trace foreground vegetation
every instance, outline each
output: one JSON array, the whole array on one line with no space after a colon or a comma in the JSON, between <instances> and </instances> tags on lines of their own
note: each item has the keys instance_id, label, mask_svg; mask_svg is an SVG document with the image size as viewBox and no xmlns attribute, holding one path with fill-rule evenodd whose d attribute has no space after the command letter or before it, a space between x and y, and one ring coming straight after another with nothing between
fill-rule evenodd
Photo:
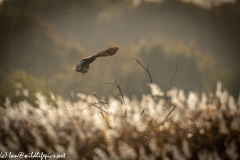
<instances>
[{"instance_id":1,"label":"foreground vegetation","mask_svg":"<svg viewBox=\"0 0 240 160\"><path fill-rule=\"evenodd\" d=\"M22 101L13 104L7 99L5 105L0 108L0 151L16 153L21 152L41 152L55 154L66 153L66 159L72 160L75 159L128 159L174 159L178 160L185 159L239 159L240 147L240 102L227 93L227 91L223 91L220 83L218 83L216 93L207 95L203 93L201 95L191 92L187 95L183 90L173 89L164 94L155 84L150 85L152 91L152 95L142 95L141 100L124 97L125 103L114 98L105 99L94 95L88 95L81 93L71 95L78 101L74 102L51 96L56 102L58 107L52 106L44 95L36 94L38 107L34 107L26 101Z\"/></svg>"}]
</instances>

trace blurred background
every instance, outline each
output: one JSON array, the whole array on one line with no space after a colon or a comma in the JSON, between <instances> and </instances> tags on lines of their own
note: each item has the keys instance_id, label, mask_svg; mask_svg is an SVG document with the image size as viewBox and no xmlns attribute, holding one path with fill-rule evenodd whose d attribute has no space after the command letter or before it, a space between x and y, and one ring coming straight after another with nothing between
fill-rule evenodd
<instances>
[{"instance_id":1,"label":"blurred background","mask_svg":"<svg viewBox=\"0 0 240 160\"><path fill-rule=\"evenodd\" d=\"M240 1L234 0L127 0L112 0L43 0L39 1L29 0L0 0L0 99L3 104L7 95L13 101L17 101L24 97L31 99L32 94L38 91L48 94L52 92L66 98L70 97L71 93L77 93L82 92L90 94L96 92L102 96L116 95L117 89L105 83L112 82L117 76L121 83L123 93L128 96L149 93L150 89L146 85L149 81L148 75L135 60L136 57L144 66L148 66L154 83L163 86L169 83L175 71L177 61L177 72L171 84L164 91L175 87L189 91L194 91L198 93L215 91L217 81L221 81L224 87L235 97L239 97L240 85L240 5ZM115 56L97 59L90 67L89 72L83 76L79 73L71 70L82 58L99 52L114 46L121 48Z\"/></svg>"}]
</instances>

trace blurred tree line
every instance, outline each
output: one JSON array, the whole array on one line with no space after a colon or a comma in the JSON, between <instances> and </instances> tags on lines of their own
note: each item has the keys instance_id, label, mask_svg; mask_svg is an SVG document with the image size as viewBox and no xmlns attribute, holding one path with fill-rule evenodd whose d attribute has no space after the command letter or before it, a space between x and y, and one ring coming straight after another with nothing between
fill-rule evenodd
<instances>
[{"instance_id":1,"label":"blurred tree line","mask_svg":"<svg viewBox=\"0 0 240 160\"><path fill-rule=\"evenodd\" d=\"M182 88L188 91L192 90L199 92L205 91L209 92L214 91L217 81L220 80L236 98L239 94L240 87L239 53L240 49L238 44L240 35L240 3L222 5L207 11L179 1L166 1L159 5L151 4L142 4L137 9L126 6L127 2L118 2L108 1L104 2L84 1L68 1L62 0L54 1L9 0L5 0L0 6L0 69L1 103L3 103L5 96L14 97L15 101L22 99L16 96L16 84L20 83L29 90L29 99L34 98L30 95L38 90L46 93L51 91L69 99L69 91L91 93L96 91L105 96L115 95L116 91L110 86L103 86L117 77L122 81L122 88L125 95L130 95L149 92L149 88L145 84L149 82L147 74L133 59L138 58L144 65L148 65L154 82L161 86L167 84L175 71L175 62L178 61L178 72L171 86ZM117 44L121 48L116 55L110 58L98 60L91 65L90 72L84 76L69 70L84 57ZM96 17L106 19L115 14L118 20L107 22L103 20L99 23ZM113 12L100 14L102 10L109 11L103 7L112 6L116 7ZM150 37L168 37L164 39L149 41ZM121 7L125 9L121 16L117 16ZM209 31L203 34L201 31L201 27ZM226 39L227 44L217 40ZM180 19L174 14L183 15ZM120 26L116 30L112 29L117 25ZM208 27L216 25L213 30ZM126 33L130 37L123 37ZM37 85L34 89L33 85ZM135 23L132 23L133 18Z\"/></svg>"},{"instance_id":2,"label":"blurred tree line","mask_svg":"<svg viewBox=\"0 0 240 160\"><path fill-rule=\"evenodd\" d=\"M3 106L6 101L6 97L10 99L11 103L16 103L20 101L26 100L27 101L34 106L36 106L37 102L36 96L35 95L36 93L40 93L46 96L47 100L54 106L56 106L56 102L55 101L51 96L51 92L44 81L26 73L25 71L21 70L17 70L7 75L1 84L0 89L1 90L0 95L0 105Z\"/></svg>"}]
</instances>

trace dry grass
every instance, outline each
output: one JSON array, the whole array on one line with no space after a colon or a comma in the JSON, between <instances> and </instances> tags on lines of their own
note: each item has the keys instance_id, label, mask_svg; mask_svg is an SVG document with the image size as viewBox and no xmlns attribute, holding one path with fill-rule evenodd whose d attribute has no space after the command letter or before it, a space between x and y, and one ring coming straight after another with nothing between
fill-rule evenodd
<instances>
[{"instance_id":1,"label":"dry grass","mask_svg":"<svg viewBox=\"0 0 240 160\"><path fill-rule=\"evenodd\" d=\"M171 100L171 104L156 93L156 91L162 91L156 85L152 85L150 89L155 90L155 97L153 99L151 95L143 95L140 101L136 99L131 100L124 96L125 104L113 98L108 99L109 104L102 104L100 109L91 104L99 105L99 101L97 101L95 96L87 95L80 93L75 96L80 100L75 103L58 99L56 100L59 105L58 108L52 106L48 103L43 95L37 94L38 102L38 107L32 107L28 102L22 101L13 105L6 101L5 107L0 107L0 151L3 152L42 152L56 154L65 152L68 160L81 159L110 159L114 160L119 159L173 159L177 160L186 159L239 159L240 147L240 100L237 101L225 91L222 90L220 82L218 84L216 93L209 95L204 94L198 95L192 92L188 96L181 90L173 89L164 94ZM165 119L174 106L176 106L175 110ZM128 117L123 117L126 108Z\"/></svg>"}]
</instances>

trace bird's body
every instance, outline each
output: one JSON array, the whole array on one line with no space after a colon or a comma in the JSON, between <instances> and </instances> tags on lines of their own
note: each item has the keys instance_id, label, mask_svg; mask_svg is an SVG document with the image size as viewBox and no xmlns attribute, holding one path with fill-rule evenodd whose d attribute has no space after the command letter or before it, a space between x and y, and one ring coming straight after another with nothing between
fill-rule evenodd
<instances>
[{"instance_id":1,"label":"bird's body","mask_svg":"<svg viewBox=\"0 0 240 160\"><path fill-rule=\"evenodd\" d=\"M108 49L104 51L103 51L91 56L89 56L83 59L73 68L72 67L72 71L74 69L76 69L77 72L81 72L84 76L84 73L87 73L90 65L93 61L95 61L97 57L111 56L115 54L118 50L120 48L116 47L113 47Z\"/></svg>"}]
</instances>

